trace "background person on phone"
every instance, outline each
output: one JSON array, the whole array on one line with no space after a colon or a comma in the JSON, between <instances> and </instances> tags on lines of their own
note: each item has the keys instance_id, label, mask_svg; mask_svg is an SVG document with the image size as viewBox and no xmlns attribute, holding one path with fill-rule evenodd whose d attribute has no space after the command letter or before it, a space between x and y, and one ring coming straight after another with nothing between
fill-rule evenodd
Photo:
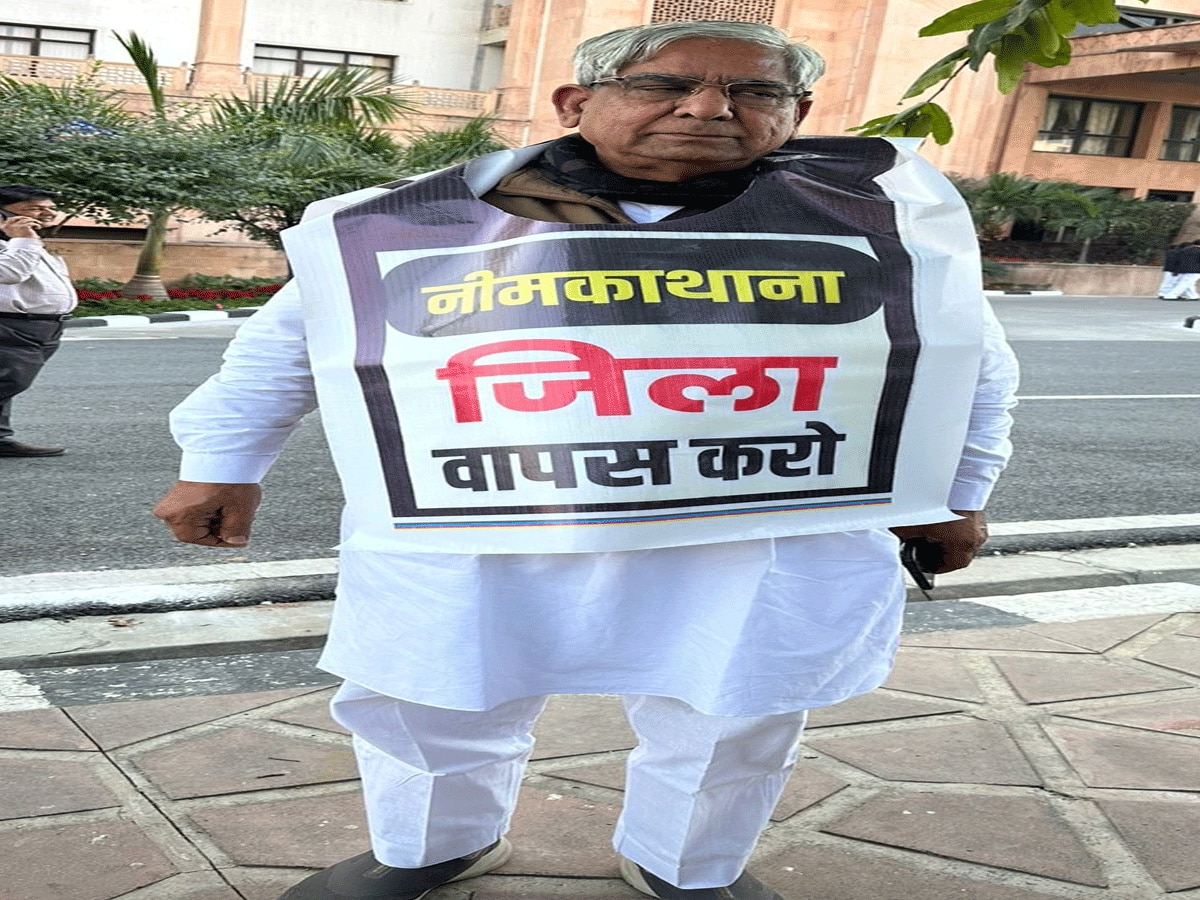
<instances>
[{"instance_id":1,"label":"background person on phone","mask_svg":"<svg viewBox=\"0 0 1200 900\"><path fill-rule=\"evenodd\" d=\"M58 216L54 192L29 185L2 185L0 189L0 457L44 457L62 455L66 448L31 445L15 440L10 422L12 399L29 388L44 365L58 348L65 321L78 301L64 262L47 251L38 231L53 223Z\"/></svg>"}]
</instances>

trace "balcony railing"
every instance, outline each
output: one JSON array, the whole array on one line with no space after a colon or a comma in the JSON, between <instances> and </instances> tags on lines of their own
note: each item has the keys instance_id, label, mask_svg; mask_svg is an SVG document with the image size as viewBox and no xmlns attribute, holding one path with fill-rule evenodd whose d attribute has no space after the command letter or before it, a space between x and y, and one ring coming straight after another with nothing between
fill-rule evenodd
<instances>
[{"instance_id":1,"label":"balcony railing","mask_svg":"<svg viewBox=\"0 0 1200 900\"><path fill-rule=\"evenodd\" d=\"M134 65L89 59L68 59L6 55L0 55L0 75L43 82L65 83L90 75L98 86L123 89L146 90L143 77ZM183 91L187 86L187 67L159 67L159 84L165 89L171 91Z\"/></svg>"},{"instance_id":2,"label":"balcony railing","mask_svg":"<svg viewBox=\"0 0 1200 900\"><path fill-rule=\"evenodd\" d=\"M493 111L495 107L495 93L489 92L471 91L414 86L410 88L412 98L421 108L433 112L449 110L465 110L475 114L480 114Z\"/></svg>"},{"instance_id":3,"label":"balcony railing","mask_svg":"<svg viewBox=\"0 0 1200 900\"><path fill-rule=\"evenodd\" d=\"M145 83L137 69L132 64L6 55L0 55L0 76L46 83L65 83L91 75L99 87L117 89L137 94L146 92ZM395 85L417 108L417 112L435 116L474 116L495 111L497 99L495 92L473 91L418 85ZM169 68L160 67L159 82L169 94L188 95L189 66ZM244 76L245 89L252 89L258 84L275 82L287 76L265 76L247 71Z\"/></svg>"},{"instance_id":4,"label":"balcony railing","mask_svg":"<svg viewBox=\"0 0 1200 900\"><path fill-rule=\"evenodd\" d=\"M418 85L398 84L394 87L421 110L433 113L445 111L467 111L473 115L493 111L496 104L495 92L474 91ZM252 90L262 83L272 84L281 80L294 78L294 76L268 75L246 72L246 86Z\"/></svg>"}]
</instances>

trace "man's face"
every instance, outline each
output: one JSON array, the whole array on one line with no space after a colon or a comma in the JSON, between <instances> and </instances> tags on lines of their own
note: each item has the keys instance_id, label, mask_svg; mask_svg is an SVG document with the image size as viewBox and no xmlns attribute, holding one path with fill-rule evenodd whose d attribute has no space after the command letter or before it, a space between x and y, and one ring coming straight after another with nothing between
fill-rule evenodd
<instances>
[{"instance_id":1,"label":"man's face","mask_svg":"<svg viewBox=\"0 0 1200 900\"><path fill-rule=\"evenodd\" d=\"M748 107L731 104L717 87L707 87L684 99L653 102L635 102L617 83L593 86L566 85L556 89L553 98L560 125L578 129L581 136L595 147L600 161L613 172L630 177L666 181L680 181L713 172L742 168L789 140L807 111L809 102L789 99L774 108ZM617 73L621 76L643 73L690 76L707 82L756 81L789 83L784 61L769 48L737 40L691 38L673 42L649 59L625 67Z\"/></svg>"},{"instance_id":2,"label":"man's face","mask_svg":"<svg viewBox=\"0 0 1200 900\"><path fill-rule=\"evenodd\" d=\"M45 226L53 223L59 214L57 207L53 200L47 199L31 199L14 202L0 207L11 216L21 216L35 219L38 223L38 227Z\"/></svg>"}]
</instances>

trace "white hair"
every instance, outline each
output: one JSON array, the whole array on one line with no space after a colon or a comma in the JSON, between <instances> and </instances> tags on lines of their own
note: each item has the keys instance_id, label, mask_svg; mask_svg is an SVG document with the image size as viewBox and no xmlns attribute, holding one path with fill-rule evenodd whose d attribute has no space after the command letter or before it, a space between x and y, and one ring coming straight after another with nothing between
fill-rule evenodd
<instances>
[{"instance_id":1,"label":"white hair","mask_svg":"<svg viewBox=\"0 0 1200 900\"><path fill-rule=\"evenodd\" d=\"M703 21L654 24L627 27L584 40L577 48L573 59L577 82L583 85L589 85L600 79L617 75L623 67L649 59L672 42L692 38L727 39L752 43L777 51L785 64L790 82L796 88L809 89L825 70L825 61L815 50L804 44L794 43L785 32L768 25L747 22L707 20Z\"/></svg>"}]
</instances>

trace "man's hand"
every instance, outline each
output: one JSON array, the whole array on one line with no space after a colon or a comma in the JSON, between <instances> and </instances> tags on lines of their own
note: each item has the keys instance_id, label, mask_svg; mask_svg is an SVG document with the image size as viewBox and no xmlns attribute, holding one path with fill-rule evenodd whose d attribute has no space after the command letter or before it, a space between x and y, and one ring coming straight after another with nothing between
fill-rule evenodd
<instances>
[{"instance_id":1,"label":"man's hand","mask_svg":"<svg viewBox=\"0 0 1200 900\"><path fill-rule=\"evenodd\" d=\"M216 547L243 547L248 543L251 525L262 495L259 484L213 483L178 481L153 509L153 514L164 521L178 541Z\"/></svg>"},{"instance_id":2,"label":"man's hand","mask_svg":"<svg viewBox=\"0 0 1200 900\"><path fill-rule=\"evenodd\" d=\"M38 220L28 216L12 215L0 220L0 230L10 238L39 238L38 230L42 223Z\"/></svg>"},{"instance_id":3,"label":"man's hand","mask_svg":"<svg viewBox=\"0 0 1200 900\"><path fill-rule=\"evenodd\" d=\"M943 564L935 572L943 573L965 568L970 564L988 537L986 517L983 511L970 511L952 510L964 518L951 521L915 526L894 527L890 530L902 540L921 537L941 546L943 553Z\"/></svg>"}]
</instances>

